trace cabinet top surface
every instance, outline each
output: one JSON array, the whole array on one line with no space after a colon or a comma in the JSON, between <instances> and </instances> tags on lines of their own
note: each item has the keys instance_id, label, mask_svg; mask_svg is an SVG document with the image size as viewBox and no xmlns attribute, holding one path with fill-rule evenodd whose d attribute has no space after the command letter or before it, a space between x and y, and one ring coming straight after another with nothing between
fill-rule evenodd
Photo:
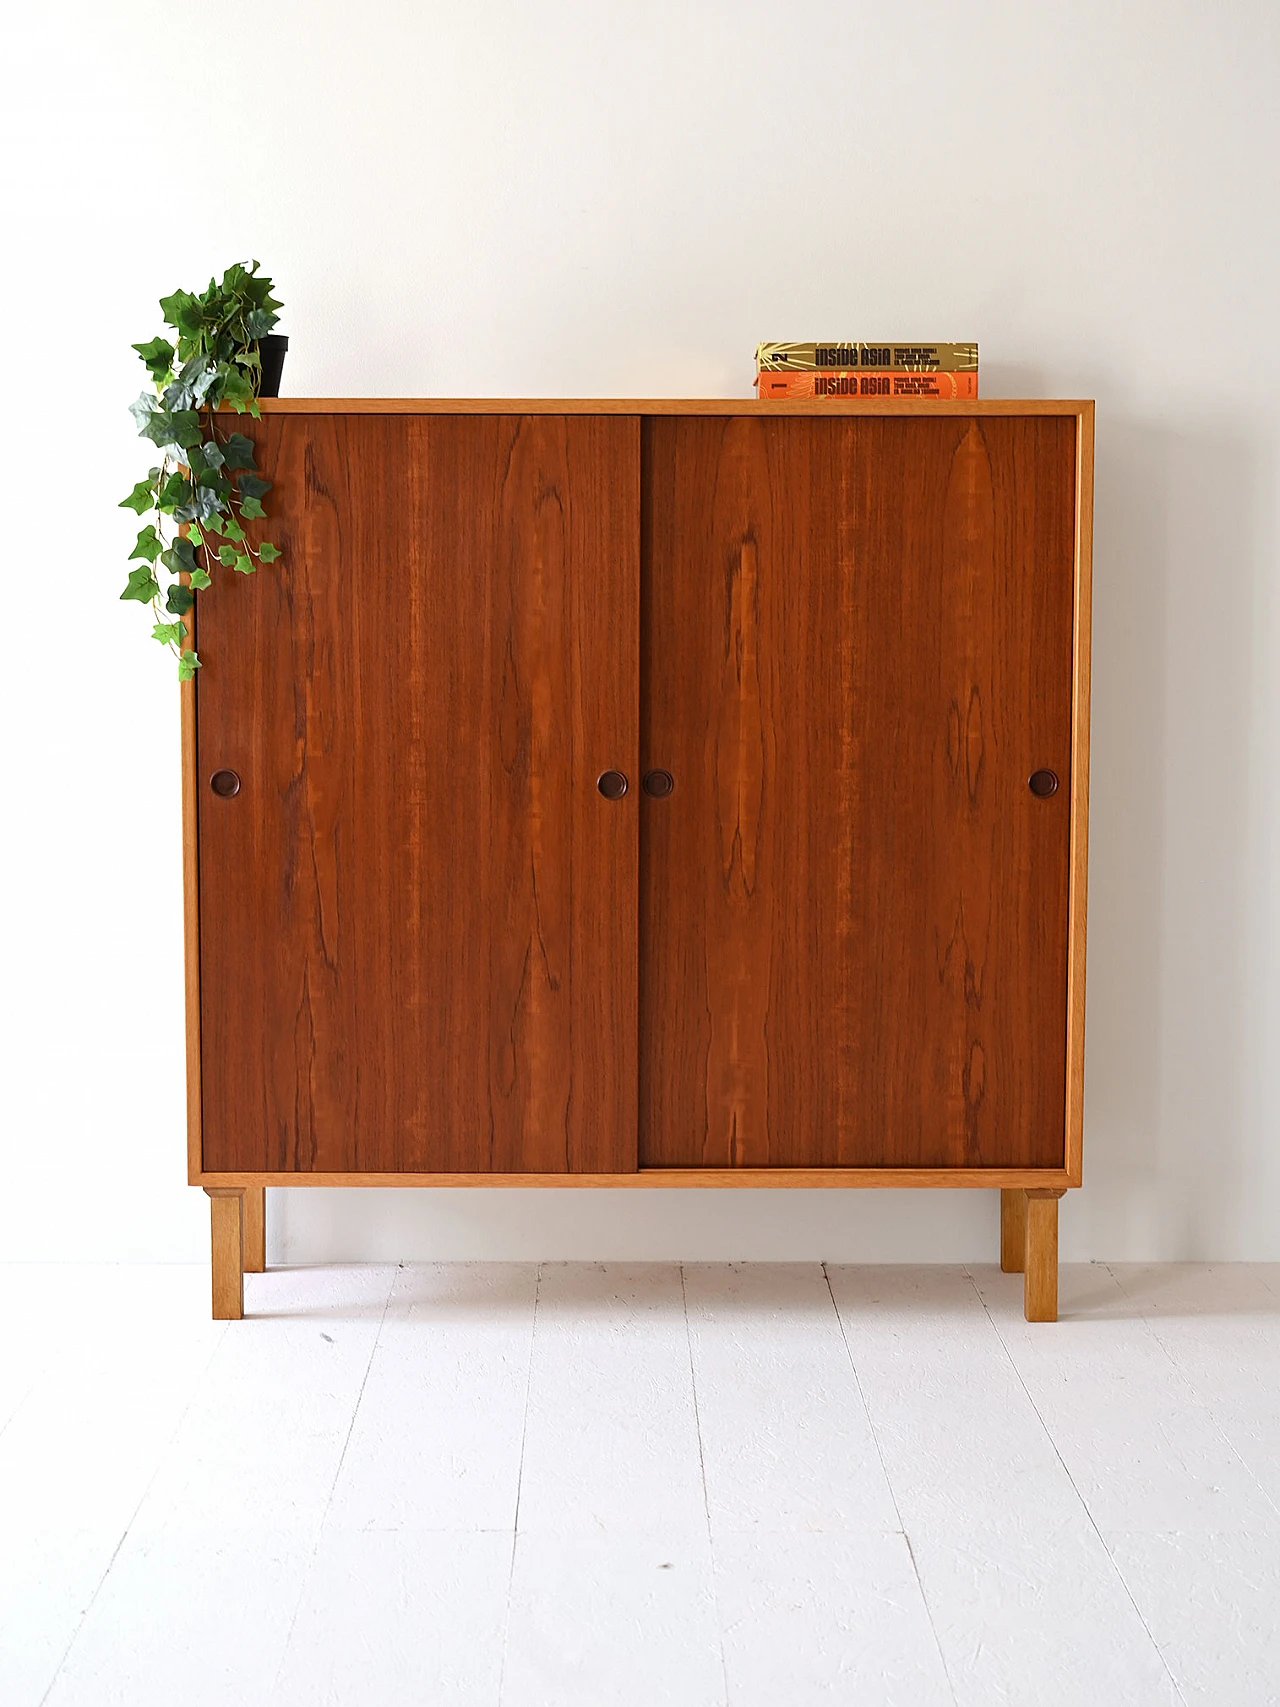
<instances>
[{"instance_id":1,"label":"cabinet top surface","mask_svg":"<svg viewBox=\"0 0 1280 1707\"><path fill-rule=\"evenodd\" d=\"M713 415L741 414L780 415L884 415L895 416L1066 415L1083 416L1093 412L1093 400L1044 400L988 399L968 401L910 400L789 399L761 401L753 398L621 399L544 398L534 399L484 397L465 399L429 398L313 398L261 399L261 409L268 414L460 414L502 414Z\"/></svg>"}]
</instances>

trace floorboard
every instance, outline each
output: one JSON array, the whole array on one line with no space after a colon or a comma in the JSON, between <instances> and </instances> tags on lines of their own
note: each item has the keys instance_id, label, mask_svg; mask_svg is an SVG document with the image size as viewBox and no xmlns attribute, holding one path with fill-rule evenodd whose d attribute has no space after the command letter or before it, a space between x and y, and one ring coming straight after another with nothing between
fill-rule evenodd
<instances>
[{"instance_id":1,"label":"floorboard","mask_svg":"<svg viewBox=\"0 0 1280 1707\"><path fill-rule=\"evenodd\" d=\"M1062 1707L1079 1701L1267 1707L1280 1698L1280 1275L1277 1265L1064 1266L1058 1325L1025 1324L1018 1278L989 1267L523 1263L313 1268L247 1276L244 1322L209 1323L206 1273L186 1268L10 1269L0 1344L0 1692L5 1707L298 1707L323 1700L330 1707L599 1707L806 1707L855 1701L862 1707Z\"/></svg>"}]
</instances>

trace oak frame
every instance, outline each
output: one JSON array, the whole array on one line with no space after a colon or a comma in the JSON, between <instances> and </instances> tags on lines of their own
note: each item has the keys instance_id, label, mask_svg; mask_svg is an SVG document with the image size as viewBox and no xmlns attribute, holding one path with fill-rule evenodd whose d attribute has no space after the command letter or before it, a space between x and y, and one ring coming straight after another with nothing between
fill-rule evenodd
<instances>
[{"instance_id":1,"label":"oak frame","mask_svg":"<svg viewBox=\"0 0 1280 1707\"><path fill-rule=\"evenodd\" d=\"M1066 1084L1063 1167L1048 1169L642 1169L626 1174L497 1174L221 1173L204 1171L202 1151L198 853L197 682L181 684L181 724L187 1084L188 1183L218 1192L273 1186L697 1189L806 1188L969 1188L1052 1193L1054 1198L1082 1182L1089 749L1094 403L1090 400L979 400L975 401L786 399L412 399L264 399L260 407L268 414L393 414L702 415L1073 416L1077 422L1067 983ZM194 609L185 620L191 644L195 639Z\"/></svg>"},{"instance_id":2,"label":"oak frame","mask_svg":"<svg viewBox=\"0 0 1280 1707\"><path fill-rule=\"evenodd\" d=\"M843 1187L865 1189L883 1188L1030 1189L1044 1187L1066 1189L1069 1180L1065 1169L891 1168L640 1168L628 1173L369 1173L261 1171L201 1172L188 1181L193 1185L241 1190L255 1186L475 1188L479 1187L564 1188L683 1189L788 1188Z\"/></svg>"},{"instance_id":3,"label":"oak frame","mask_svg":"<svg viewBox=\"0 0 1280 1707\"><path fill-rule=\"evenodd\" d=\"M184 963L187 1141L189 1184L202 1184L202 1084L199 907L199 787L197 753L197 697L194 677L180 682ZM196 645L195 603L183 617L185 643L194 649Z\"/></svg>"},{"instance_id":4,"label":"oak frame","mask_svg":"<svg viewBox=\"0 0 1280 1707\"><path fill-rule=\"evenodd\" d=\"M1093 417L1093 400L1040 400L988 399L964 401L921 399L724 399L712 398L674 399L482 398L465 399L411 398L334 399L261 399L260 407L264 414L475 414L564 415L587 414L630 415L806 415L955 416L1064 415Z\"/></svg>"}]
</instances>

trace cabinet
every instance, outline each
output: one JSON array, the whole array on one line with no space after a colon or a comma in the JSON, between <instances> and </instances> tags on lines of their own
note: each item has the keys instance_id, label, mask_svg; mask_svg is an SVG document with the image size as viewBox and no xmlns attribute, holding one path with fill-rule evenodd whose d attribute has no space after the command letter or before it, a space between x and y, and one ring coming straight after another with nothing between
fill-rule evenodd
<instances>
[{"instance_id":1,"label":"cabinet","mask_svg":"<svg viewBox=\"0 0 1280 1707\"><path fill-rule=\"evenodd\" d=\"M1029 1315L1056 1313L1056 1199L1080 1180L1092 411L1091 403L327 402L265 402L254 436L283 562L250 578L224 574L197 602L202 670L183 688L190 1177L213 1197L215 1311L239 1315L242 1271L262 1262L263 1187L275 1184L983 1186L1002 1190L1002 1261L1026 1272Z\"/></svg>"}]
</instances>

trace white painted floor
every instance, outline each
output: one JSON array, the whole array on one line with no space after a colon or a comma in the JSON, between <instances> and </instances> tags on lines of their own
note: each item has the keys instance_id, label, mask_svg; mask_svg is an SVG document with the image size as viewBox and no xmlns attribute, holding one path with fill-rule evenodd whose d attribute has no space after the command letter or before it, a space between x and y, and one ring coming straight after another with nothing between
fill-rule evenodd
<instances>
[{"instance_id":1,"label":"white painted floor","mask_svg":"<svg viewBox=\"0 0 1280 1707\"><path fill-rule=\"evenodd\" d=\"M0 1701L7 1707L409 1707L754 1707L1201 1703L1243 1707L1280 1702L1280 1266L1064 1268L1060 1324L1030 1327L1021 1319L1021 1281L990 1269L813 1266L459 1265L279 1271L246 1278L247 1320L210 1324L203 1270L7 1268L0 1368Z\"/></svg>"}]
</instances>

